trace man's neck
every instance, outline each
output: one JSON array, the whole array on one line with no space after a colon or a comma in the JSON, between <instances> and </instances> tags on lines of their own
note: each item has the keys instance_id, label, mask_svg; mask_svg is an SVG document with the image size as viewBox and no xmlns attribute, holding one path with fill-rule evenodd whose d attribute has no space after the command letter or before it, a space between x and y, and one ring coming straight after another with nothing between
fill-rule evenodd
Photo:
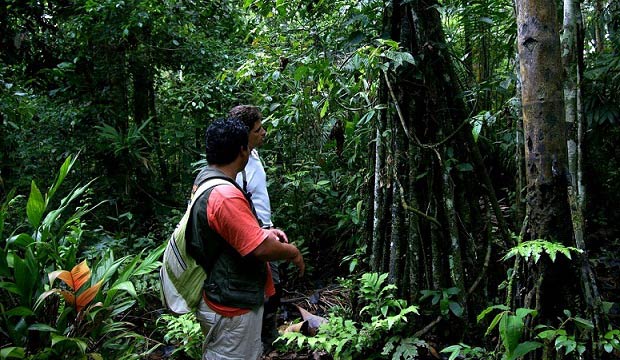
<instances>
[{"instance_id":1,"label":"man's neck","mask_svg":"<svg viewBox=\"0 0 620 360\"><path fill-rule=\"evenodd\" d=\"M211 167L220 171L230 178L235 179L237 175L238 171L238 166L237 166L234 161L233 163L225 165L210 165Z\"/></svg>"}]
</instances>

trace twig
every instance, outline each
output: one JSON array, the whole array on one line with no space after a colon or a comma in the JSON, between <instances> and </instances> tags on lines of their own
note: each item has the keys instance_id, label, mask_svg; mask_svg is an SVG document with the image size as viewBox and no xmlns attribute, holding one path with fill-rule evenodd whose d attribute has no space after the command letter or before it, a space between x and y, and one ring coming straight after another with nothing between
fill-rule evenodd
<instances>
[{"instance_id":1,"label":"twig","mask_svg":"<svg viewBox=\"0 0 620 360\"><path fill-rule=\"evenodd\" d=\"M397 176L394 176L395 181L396 183L399 187L399 192L401 200L402 205L405 210L410 211L428 220L438 226L441 227L441 223L435 218L429 215L428 215L417 209L408 205L405 200L404 195L404 190Z\"/></svg>"},{"instance_id":2,"label":"twig","mask_svg":"<svg viewBox=\"0 0 620 360\"><path fill-rule=\"evenodd\" d=\"M432 328L433 327L442 320L442 316L438 316L436 319L427 325L422 329L416 332L413 336L414 338L418 338L422 336L431 330Z\"/></svg>"}]
</instances>

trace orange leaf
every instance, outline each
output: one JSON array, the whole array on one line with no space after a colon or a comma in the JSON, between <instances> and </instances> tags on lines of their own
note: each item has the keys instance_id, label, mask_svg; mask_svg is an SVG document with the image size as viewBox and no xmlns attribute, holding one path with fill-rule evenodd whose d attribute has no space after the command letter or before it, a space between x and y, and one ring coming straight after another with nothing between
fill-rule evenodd
<instances>
[{"instance_id":1,"label":"orange leaf","mask_svg":"<svg viewBox=\"0 0 620 360\"><path fill-rule=\"evenodd\" d=\"M58 278L68 285L73 291L74 289L75 291L73 278L70 272L66 270L58 270L56 271L50 272L48 276L49 280L51 286L57 277Z\"/></svg>"},{"instance_id":2,"label":"orange leaf","mask_svg":"<svg viewBox=\"0 0 620 360\"><path fill-rule=\"evenodd\" d=\"M86 262L86 259L80 263L74 266L72 270L71 269L71 274L73 278L74 288L75 291L78 291L82 286L85 283L89 280L91 275L91 271Z\"/></svg>"},{"instance_id":3,"label":"orange leaf","mask_svg":"<svg viewBox=\"0 0 620 360\"><path fill-rule=\"evenodd\" d=\"M58 291L64 298L67 303L73 306L75 306L75 295L71 292L64 290L58 290Z\"/></svg>"},{"instance_id":4,"label":"orange leaf","mask_svg":"<svg viewBox=\"0 0 620 360\"><path fill-rule=\"evenodd\" d=\"M103 280L101 280L89 288L79 295L78 294L76 306L78 312L93 300L102 284Z\"/></svg>"}]
</instances>

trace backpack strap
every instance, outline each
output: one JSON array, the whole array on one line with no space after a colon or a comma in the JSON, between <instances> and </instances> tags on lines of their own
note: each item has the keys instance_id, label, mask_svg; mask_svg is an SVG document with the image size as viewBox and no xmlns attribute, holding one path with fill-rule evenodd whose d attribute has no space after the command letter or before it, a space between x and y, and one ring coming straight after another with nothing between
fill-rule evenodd
<instances>
[{"instance_id":1,"label":"backpack strap","mask_svg":"<svg viewBox=\"0 0 620 360\"><path fill-rule=\"evenodd\" d=\"M246 168L244 168L241 173L242 175L242 179L243 187L242 185L244 192L248 193L247 192L247 175L245 169Z\"/></svg>"}]
</instances>

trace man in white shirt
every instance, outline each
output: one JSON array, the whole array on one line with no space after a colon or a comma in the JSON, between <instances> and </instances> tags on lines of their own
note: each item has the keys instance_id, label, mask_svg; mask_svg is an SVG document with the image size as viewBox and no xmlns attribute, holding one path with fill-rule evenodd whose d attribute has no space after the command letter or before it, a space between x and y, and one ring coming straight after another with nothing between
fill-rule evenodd
<instances>
[{"instance_id":1,"label":"man in white shirt","mask_svg":"<svg viewBox=\"0 0 620 360\"><path fill-rule=\"evenodd\" d=\"M249 129L248 146L251 152L248 162L244 170L237 175L236 181L247 193L251 194L251 198L258 218L263 228L273 228L273 224L271 218L271 209L269 195L267 189L266 174L261 160L258 153L257 148L263 145L266 134L266 130L262 127L262 115L258 107L249 105L239 105L232 108L229 112L229 118L236 118L242 121ZM263 317L262 339L264 344L264 348L269 350L273 342L278 335L276 324L277 321L276 314L280 299L281 293L281 287L278 267L277 263L270 262L270 267L272 271L272 276L276 290L276 294L270 298L265 304L265 309Z\"/></svg>"}]
</instances>

